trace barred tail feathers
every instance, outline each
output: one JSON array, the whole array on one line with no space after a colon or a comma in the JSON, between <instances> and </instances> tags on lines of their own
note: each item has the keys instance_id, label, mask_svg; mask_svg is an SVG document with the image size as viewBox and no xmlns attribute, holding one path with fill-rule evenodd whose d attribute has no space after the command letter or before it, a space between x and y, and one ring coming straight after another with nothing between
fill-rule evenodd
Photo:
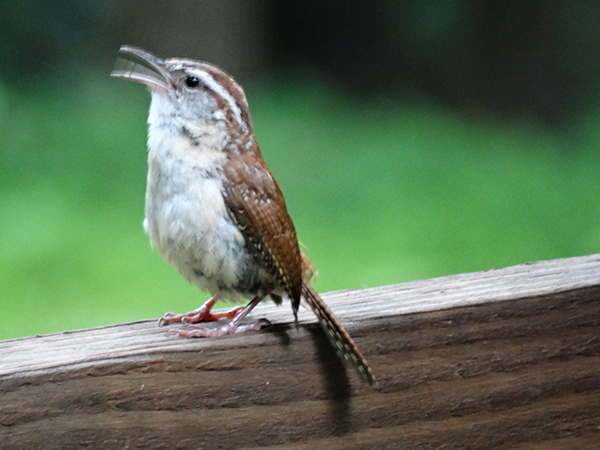
<instances>
[{"instance_id":1,"label":"barred tail feathers","mask_svg":"<svg viewBox=\"0 0 600 450\"><path fill-rule=\"evenodd\" d=\"M371 385L375 384L375 378L370 367L357 346L330 309L326 305L318 294L307 282L303 282L302 291L302 296L315 314L328 339L334 348L339 359L347 366L354 368L361 379Z\"/></svg>"}]
</instances>

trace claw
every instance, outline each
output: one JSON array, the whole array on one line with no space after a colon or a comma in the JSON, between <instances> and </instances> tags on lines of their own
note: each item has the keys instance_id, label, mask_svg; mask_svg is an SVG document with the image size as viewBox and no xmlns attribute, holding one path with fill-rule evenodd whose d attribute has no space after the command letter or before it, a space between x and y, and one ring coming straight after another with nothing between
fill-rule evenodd
<instances>
[{"instance_id":1,"label":"claw","mask_svg":"<svg viewBox=\"0 0 600 450\"><path fill-rule=\"evenodd\" d=\"M173 318L177 316L179 316L178 315L172 312L168 312L163 315L164 316L159 319L159 321L158 325L161 326L167 325L176 321L178 320L170 320Z\"/></svg>"}]
</instances>

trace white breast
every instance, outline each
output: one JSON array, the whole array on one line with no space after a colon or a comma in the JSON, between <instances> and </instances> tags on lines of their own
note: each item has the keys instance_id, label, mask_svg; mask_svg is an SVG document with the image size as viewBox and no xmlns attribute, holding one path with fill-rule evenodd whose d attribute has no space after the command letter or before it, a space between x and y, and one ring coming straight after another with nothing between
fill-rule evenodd
<instances>
[{"instance_id":1,"label":"white breast","mask_svg":"<svg viewBox=\"0 0 600 450\"><path fill-rule=\"evenodd\" d=\"M145 229L153 245L167 262L172 263L186 279L212 295L237 301L244 297L258 294L251 289L258 279L269 278L256 264L247 250L243 236L228 214L222 195L221 169L227 157L223 152L194 144L191 140L172 127L164 127L151 122L148 142L149 152L148 159L149 169L147 183Z\"/></svg>"}]
</instances>

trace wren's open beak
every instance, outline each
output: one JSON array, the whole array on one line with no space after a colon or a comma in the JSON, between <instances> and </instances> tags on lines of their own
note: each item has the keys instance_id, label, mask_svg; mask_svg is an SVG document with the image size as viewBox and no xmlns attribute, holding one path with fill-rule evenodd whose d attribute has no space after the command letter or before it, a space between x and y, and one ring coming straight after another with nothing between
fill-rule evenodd
<instances>
[{"instance_id":1,"label":"wren's open beak","mask_svg":"<svg viewBox=\"0 0 600 450\"><path fill-rule=\"evenodd\" d=\"M141 49L129 46L122 46L119 51L124 57L117 60L115 68L111 73L111 76L126 79L145 84L154 90L169 90L174 85L168 72L165 67L165 61Z\"/></svg>"}]
</instances>

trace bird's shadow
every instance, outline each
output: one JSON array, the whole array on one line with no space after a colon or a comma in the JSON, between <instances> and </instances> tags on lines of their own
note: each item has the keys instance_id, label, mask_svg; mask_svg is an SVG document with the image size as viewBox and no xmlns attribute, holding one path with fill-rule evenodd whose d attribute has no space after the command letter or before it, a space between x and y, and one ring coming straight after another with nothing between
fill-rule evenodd
<instances>
[{"instance_id":1,"label":"bird's shadow","mask_svg":"<svg viewBox=\"0 0 600 450\"><path fill-rule=\"evenodd\" d=\"M329 407L330 425L334 435L343 435L351 431L350 408L351 384L345 367L337 356L335 351L321 327L316 325L303 325L304 329L310 333L314 346L316 359L320 365L325 389L323 397ZM287 347L291 342L289 331L293 330L294 326L280 326L269 327L263 330L275 335L280 339L282 346Z\"/></svg>"}]
</instances>

